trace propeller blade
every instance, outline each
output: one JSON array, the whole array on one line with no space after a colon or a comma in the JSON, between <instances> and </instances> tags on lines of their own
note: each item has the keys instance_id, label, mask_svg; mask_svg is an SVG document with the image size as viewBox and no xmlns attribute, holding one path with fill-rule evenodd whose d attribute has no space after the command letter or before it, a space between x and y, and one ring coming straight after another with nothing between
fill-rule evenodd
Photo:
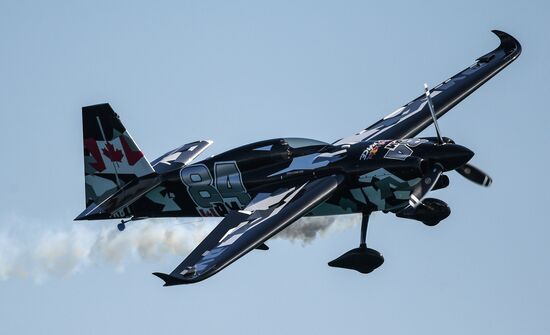
<instances>
[{"instance_id":1,"label":"propeller blade","mask_svg":"<svg viewBox=\"0 0 550 335\"><path fill-rule=\"evenodd\" d=\"M482 171L476 167L469 164L466 164L456 169L457 172L467 179L473 182L486 187L490 186L492 182L492 178Z\"/></svg>"},{"instance_id":2,"label":"propeller blade","mask_svg":"<svg viewBox=\"0 0 550 335\"><path fill-rule=\"evenodd\" d=\"M428 173L425 174L423 178L420 182L411 193L409 201L409 205L414 208L421 204L422 200L424 199L428 192L432 190L439 178L443 172L443 167L439 164L434 164L430 169Z\"/></svg>"}]
</instances>

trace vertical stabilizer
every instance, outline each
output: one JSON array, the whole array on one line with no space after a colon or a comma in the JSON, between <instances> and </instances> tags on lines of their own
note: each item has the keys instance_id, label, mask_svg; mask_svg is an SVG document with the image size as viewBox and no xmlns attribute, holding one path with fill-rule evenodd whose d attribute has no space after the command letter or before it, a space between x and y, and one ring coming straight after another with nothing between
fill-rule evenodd
<instances>
[{"instance_id":1,"label":"vertical stabilizer","mask_svg":"<svg viewBox=\"0 0 550 335\"><path fill-rule=\"evenodd\" d=\"M128 182L138 177L144 176L155 172L139 148L121 122L118 115L114 112L109 103L82 107L84 156L85 182L86 206L97 204L115 192Z\"/></svg>"}]
</instances>

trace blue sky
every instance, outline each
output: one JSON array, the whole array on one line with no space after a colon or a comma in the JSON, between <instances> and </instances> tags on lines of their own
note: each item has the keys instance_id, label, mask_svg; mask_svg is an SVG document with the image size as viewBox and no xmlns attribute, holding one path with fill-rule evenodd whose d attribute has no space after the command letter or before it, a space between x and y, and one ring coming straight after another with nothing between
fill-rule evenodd
<instances>
[{"instance_id":1,"label":"blue sky","mask_svg":"<svg viewBox=\"0 0 550 335\"><path fill-rule=\"evenodd\" d=\"M487 1L392 1L371 3L363 1L180 1L168 2L132 1L56 2L4 1L0 3L0 151L2 155L0 199L0 233L23 250L50 233L112 227L116 222L71 222L84 206L80 106L109 101L150 160L181 144L201 139L214 139L209 155L249 142L283 136L309 137L329 142L362 129L420 94L425 81L433 86L471 64L478 57L499 45L490 29L499 29L514 35L524 46L520 58L440 120L441 132L477 152L472 162L492 175L495 183L486 190L451 174L451 187L432 194L448 202L454 213L436 228L382 214L373 215L368 244L385 254L386 264L369 276L330 268L325 264L357 244L358 226L327 234L306 245L280 240L271 241L268 253L253 252L211 279L196 285L165 288L150 272L171 270L183 257L172 255L152 260L132 259L121 268L102 261L65 276L52 275L41 281L13 276L0 281L0 317L2 333L54 332L60 334L162 333L249 334L316 333L463 334L468 333L549 334L550 230L546 216L550 185L547 176L550 114L547 109L550 46L547 2ZM2 257L9 257L9 245L0 238Z\"/></svg>"}]
</instances>

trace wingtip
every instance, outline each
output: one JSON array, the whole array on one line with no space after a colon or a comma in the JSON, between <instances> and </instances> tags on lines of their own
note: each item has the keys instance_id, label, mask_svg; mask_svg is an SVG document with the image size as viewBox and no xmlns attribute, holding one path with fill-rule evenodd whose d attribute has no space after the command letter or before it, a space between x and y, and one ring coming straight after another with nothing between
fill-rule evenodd
<instances>
[{"instance_id":1,"label":"wingtip","mask_svg":"<svg viewBox=\"0 0 550 335\"><path fill-rule=\"evenodd\" d=\"M176 278L168 274L157 272L151 273L164 281L164 283L163 287L171 286L181 284L183 283Z\"/></svg>"},{"instance_id":2,"label":"wingtip","mask_svg":"<svg viewBox=\"0 0 550 335\"><path fill-rule=\"evenodd\" d=\"M494 29L490 30L500 39L500 46L507 54L511 54L516 59L521 53L522 47L518 40L511 35L503 31Z\"/></svg>"}]
</instances>

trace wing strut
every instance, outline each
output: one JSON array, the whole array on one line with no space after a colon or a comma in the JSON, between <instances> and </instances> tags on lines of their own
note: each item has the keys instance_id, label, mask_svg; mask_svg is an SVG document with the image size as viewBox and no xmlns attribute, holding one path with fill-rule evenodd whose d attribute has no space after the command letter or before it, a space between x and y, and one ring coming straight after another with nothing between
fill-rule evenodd
<instances>
[{"instance_id":1,"label":"wing strut","mask_svg":"<svg viewBox=\"0 0 550 335\"><path fill-rule=\"evenodd\" d=\"M427 98L427 104L428 104L436 131L438 139L440 144L444 144L443 138L442 138L438 124L436 115L432 100L430 95L430 91L426 82L424 85L426 100Z\"/></svg>"}]
</instances>

